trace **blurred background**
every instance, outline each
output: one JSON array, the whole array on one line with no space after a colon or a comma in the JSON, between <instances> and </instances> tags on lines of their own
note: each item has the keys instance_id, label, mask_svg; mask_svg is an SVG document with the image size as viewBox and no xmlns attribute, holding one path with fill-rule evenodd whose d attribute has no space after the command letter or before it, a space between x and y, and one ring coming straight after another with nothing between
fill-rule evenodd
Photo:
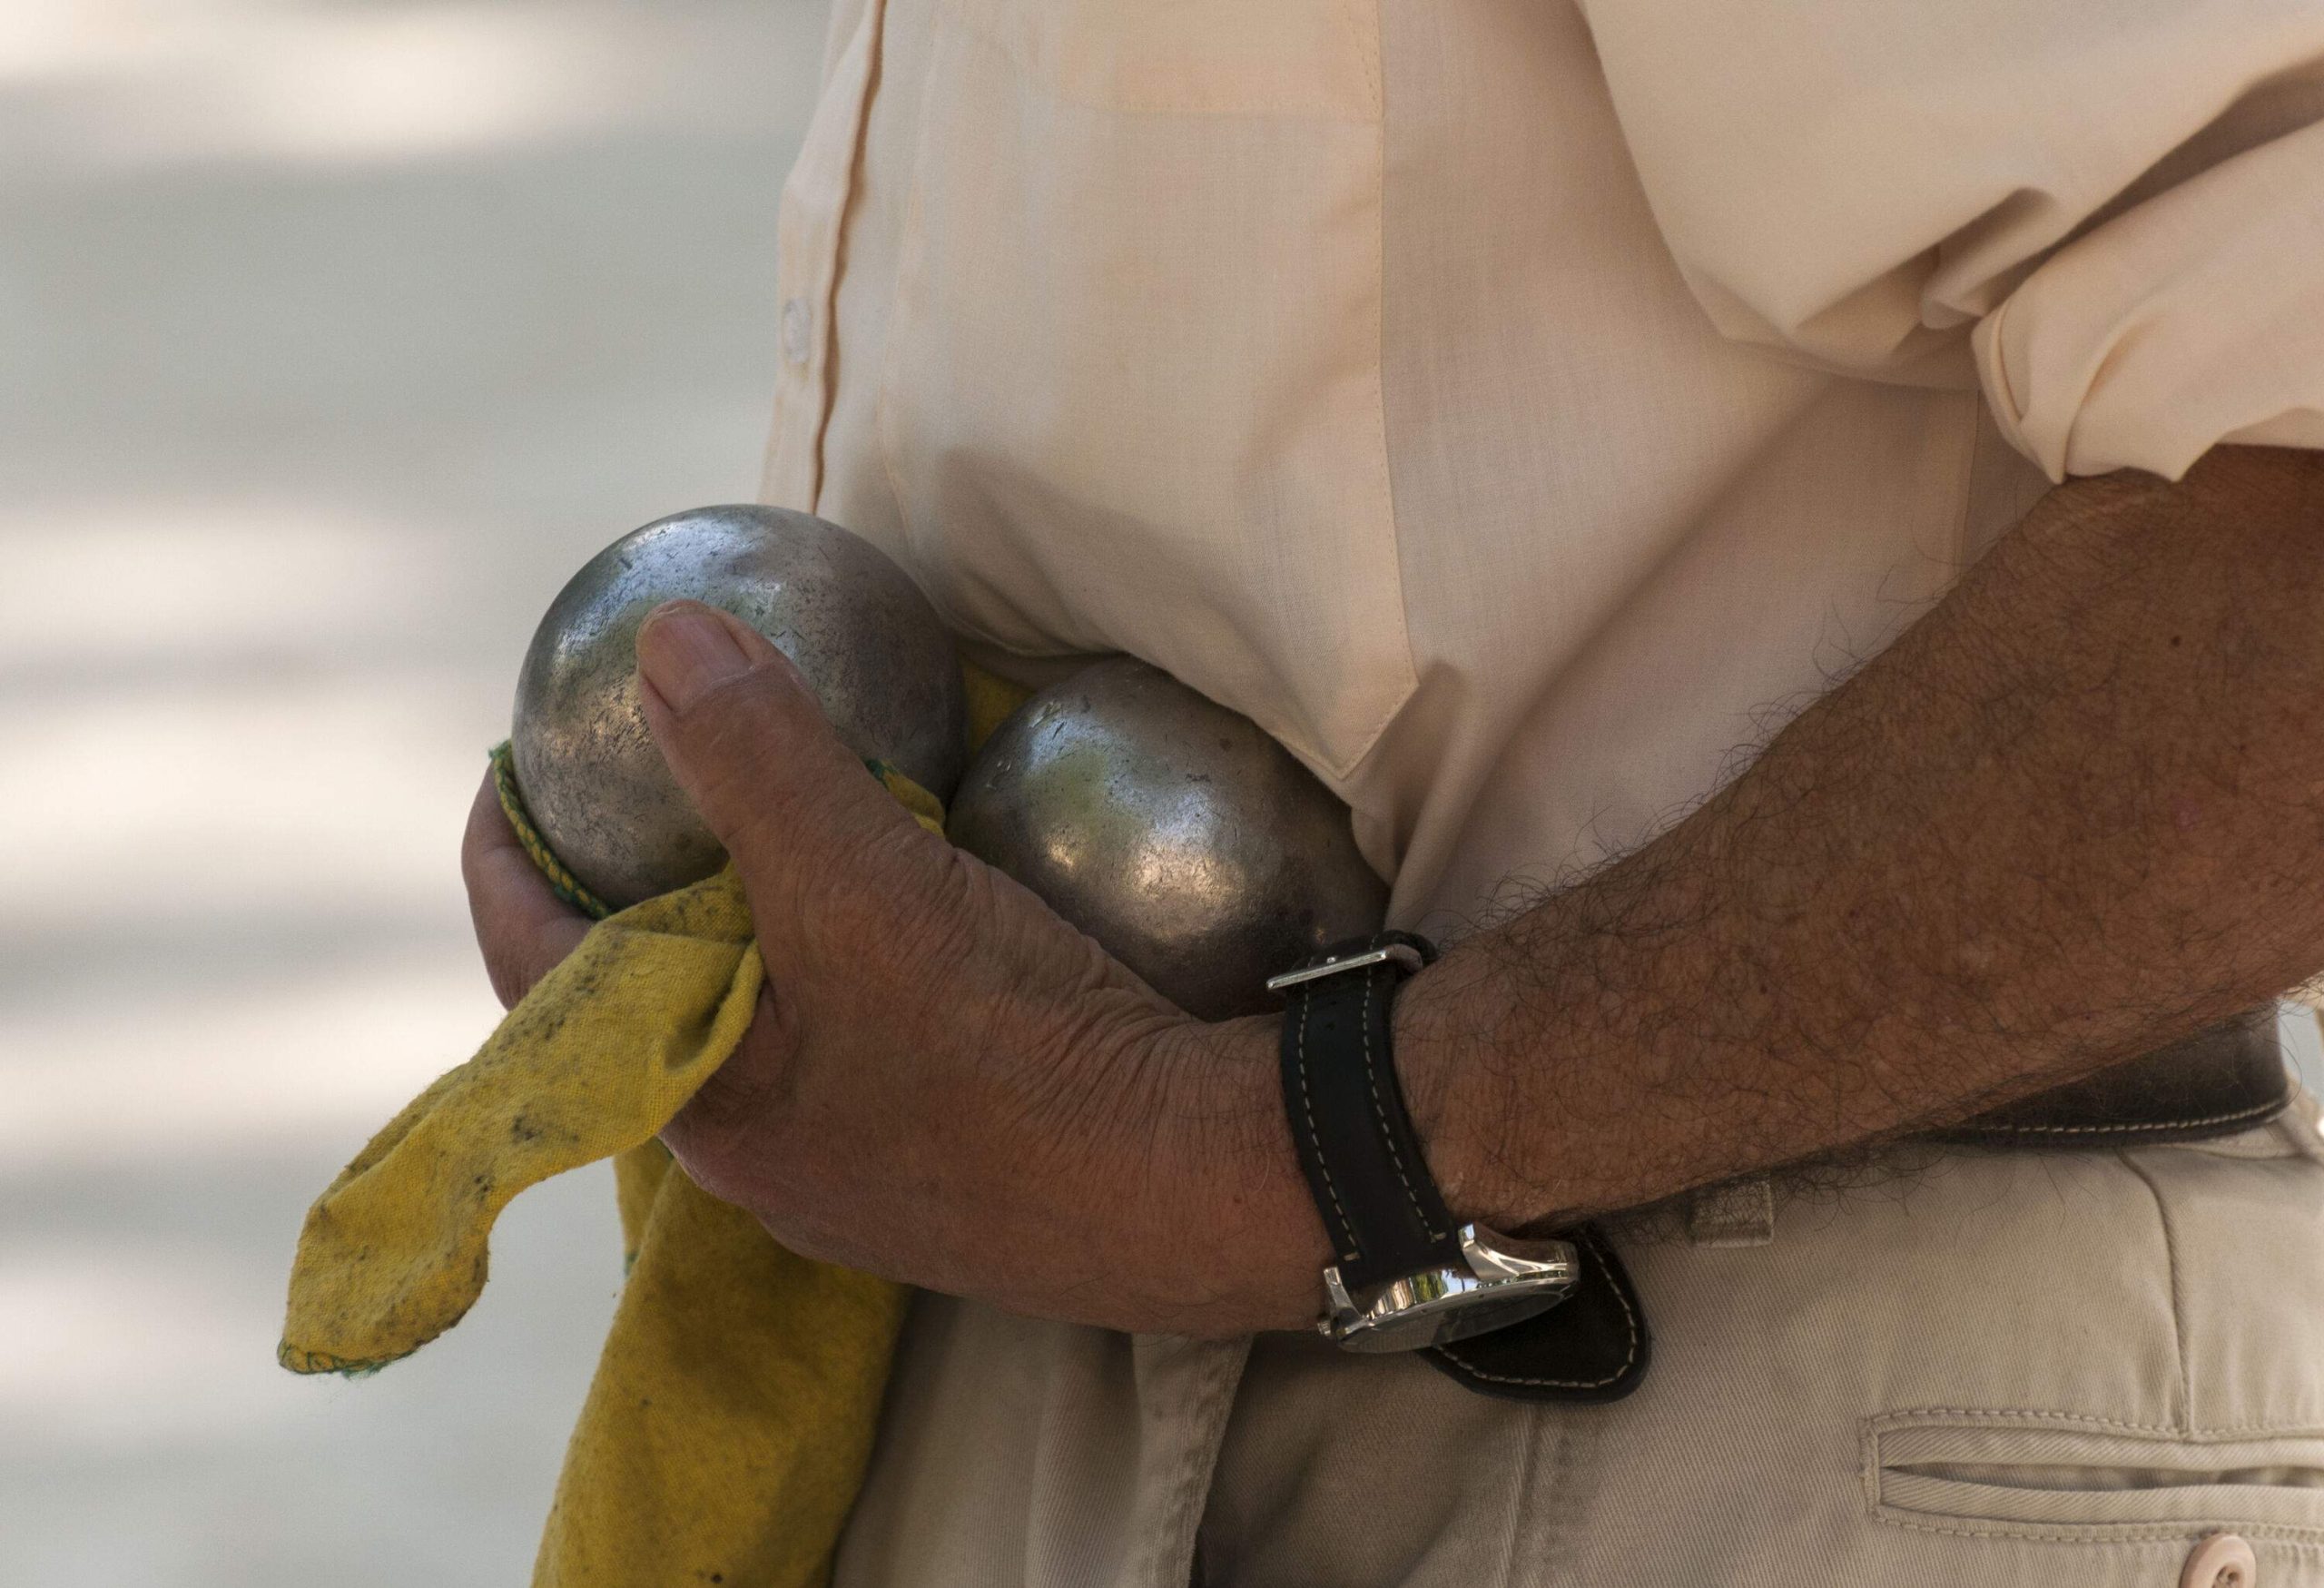
<instances>
[{"instance_id":1,"label":"blurred background","mask_svg":"<svg viewBox=\"0 0 2324 1588\"><path fill-rule=\"evenodd\" d=\"M286 1265L304 1207L375 1127L488 1031L497 1011L473 956L455 850L487 745L505 734L517 657L549 596L599 545L663 511L753 494L775 365L773 241L778 192L812 100L826 0L0 0L0 1585L127 1587L521 1583L619 1278L609 1174L577 1173L520 1198L498 1228L487 1296L462 1327L372 1380L295 1379L272 1363Z\"/></svg>"}]
</instances>

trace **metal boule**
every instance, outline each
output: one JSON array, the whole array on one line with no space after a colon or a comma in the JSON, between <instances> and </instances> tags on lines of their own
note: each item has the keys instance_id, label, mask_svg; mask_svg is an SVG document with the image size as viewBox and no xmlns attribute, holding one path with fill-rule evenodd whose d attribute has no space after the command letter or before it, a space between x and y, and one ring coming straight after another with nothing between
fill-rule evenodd
<instances>
[{"instance_id":1,"label":"metal boule","mask_svg":"<svg viewBox=\"0 0 2324 1588\"><path fill-rule=\"evenodd\" d=\"M532 639L518 678L512 739L515 776L529 814L550 847L590 890L618 908L703 878L722 863L724 853L669 774L645 725L635 675L635 638L645 615L665 600L691 597L735 615L764 635L799 666L841 737L860 755L886 762L941 799L950 794L966 760L961 674L951 639L932 607L906 573L873 546L841 528L806 514L755 505L706 507L662 518L622 537L587 562L556 597Z\"/></svg>"},{"instance_id":2,"label":"metal boule","mask_svg":"<svg viewBox=\"0 0 2324 1588\"><path fill-rule=\"evenodd\" d=\"M1259 726L1138 660L1120 657L1098 664L1033 696L978 751L952 803L948 831L956 843L1023 883L1180 1007L1208 1020L1275 1008L1263 982L1342 939L1379 930L1388 890L1356 849L1346 806Z\"/></svg>"}]
</instances>

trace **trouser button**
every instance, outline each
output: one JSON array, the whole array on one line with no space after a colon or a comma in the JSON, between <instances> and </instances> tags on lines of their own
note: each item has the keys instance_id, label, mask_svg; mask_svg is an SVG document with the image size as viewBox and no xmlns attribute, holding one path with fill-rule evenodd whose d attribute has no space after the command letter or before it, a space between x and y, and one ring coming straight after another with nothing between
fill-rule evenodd
<instances>
[{"instance_id":1,"label":"trouser button","mask_svg":"<svg viewBox=\"0 0 2324 1588\"><path fill-rule=\"evenodd\" d=\"M2256 1559L2250 1544L2240 1535L2221 1532L2202 1538L2189 1554L2181 1576L2179 1588L2257 1588Z\"/></svg>"}]
</instances>

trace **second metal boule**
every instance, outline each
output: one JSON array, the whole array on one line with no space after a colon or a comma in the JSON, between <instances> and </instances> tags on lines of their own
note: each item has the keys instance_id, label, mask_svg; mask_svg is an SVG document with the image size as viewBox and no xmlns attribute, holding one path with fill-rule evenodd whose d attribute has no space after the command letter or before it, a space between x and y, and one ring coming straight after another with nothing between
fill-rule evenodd
<instances>
[{"instance_id":1,"label":"second metal boule","mask_svg":"<svg viewBox=\"0 0 2324 1588\"><path fill-rule=\"evenodd\" d=\"M1143 663L1121 657L1098 664L1034 696L978 752L954 800L949 831L956 843L1025 884L1180 1007L1208 1020L1275 1008L1264 981L1339 941L1379 929L1388 890L1355 847L1346 806L1259 726Z\"/></svg>"}]
</instances>

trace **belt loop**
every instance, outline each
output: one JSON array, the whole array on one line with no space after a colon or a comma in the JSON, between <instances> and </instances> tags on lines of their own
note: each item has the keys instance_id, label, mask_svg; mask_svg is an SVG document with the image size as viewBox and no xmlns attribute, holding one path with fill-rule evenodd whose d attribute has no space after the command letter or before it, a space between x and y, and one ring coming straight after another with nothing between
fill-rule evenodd
<instances>
[{"instance_id":1,"label":"belt loop","mask_svg":"<svg viewBox=\"0 0 2324 1588\"><path fill-rule=\"evenodd\" d=\"M2324 1110L2317 1095L2301 1087L2296 1087L2290 1107L2275 1122L2275 1127L2287 1137L2297 1152L2314 1162L2324 1163Z\"/></svg>"},{"instance_id":2,"label":"belt loop","mask_svg":"<svg viewBox=\"0 0 2324 1588\"><path fill-rule=\"evenodd\" d=\"M1687 1222L1689 1240L1694 1247L1717 1248L1758 1247L1770 1244L1774 1236L1775 1205L1772 1184L1767 1175L1758 1174L1698 1189L1689 1195Z\"/></svg>"}]
</instances>

